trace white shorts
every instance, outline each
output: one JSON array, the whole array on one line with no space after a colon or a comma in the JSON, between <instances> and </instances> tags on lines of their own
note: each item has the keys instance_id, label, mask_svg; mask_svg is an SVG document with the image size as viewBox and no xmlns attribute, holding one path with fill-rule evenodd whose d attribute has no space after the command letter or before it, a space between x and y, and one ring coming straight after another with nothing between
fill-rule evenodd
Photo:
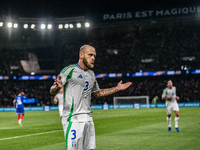
<instances>
[{"instance_id":1,"label":"white shorts","mask_svg":"<svg viewBox=\"0 0 200 150\"><path fill-rule=\"evenodd\" d=\"M179 107L177 102L172 102L174 103L170 102L166 102L166 109L167 115L169 115L173 112L171 111L179 111Z\"/></svg>"},{"instance_id":2,"label":"white shorts","mask_svg":"<svg viewBox=\"0 0 200 150\"><path fill-rule=\"evenodd\" d=\"M86 150L95 149L96 147L95 136L95 132L93 120L86 121L82 121L74 120L72 118L72 123L71 121L67 121L67 117L62 117L62 121L64 133L66 145L67 146L67 150Z\"/></svg>"},{"instance_id":3,"label":"white shorts","mask_svg":"<svg viewBox=\"0 0 200 150\"><path fill-rule=\"evenodd\" d=\"M59 105L59 114L61 118L63 114L63 105Z\"/></svg>"}]
</instances>

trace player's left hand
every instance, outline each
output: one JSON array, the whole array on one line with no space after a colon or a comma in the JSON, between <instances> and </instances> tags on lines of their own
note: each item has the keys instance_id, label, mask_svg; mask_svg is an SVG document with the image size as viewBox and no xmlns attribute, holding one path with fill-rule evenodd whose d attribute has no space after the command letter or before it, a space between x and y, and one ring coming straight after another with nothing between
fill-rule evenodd
<instances>
[{"instance_id":1,"label":"player's left hand","mask_svg":"<svg viewBox=\"0 0 200 150\"><path fill-rule=\"evenodd\" d=\"M127 89L132 83L133 82L129 82L122 84L122 80L121 80L116 87L118 90L119 91Z\"/></svg>"},{"instance_id":2,"label":"player's left hand","mask_svg":"<svg viewBox=\"0 0 200 150\"><path fill-rule=\"evenodd\" d=\"M176 96L176 99L179 100L179 98L180 97Z\"/></svg>"}]
</instances>

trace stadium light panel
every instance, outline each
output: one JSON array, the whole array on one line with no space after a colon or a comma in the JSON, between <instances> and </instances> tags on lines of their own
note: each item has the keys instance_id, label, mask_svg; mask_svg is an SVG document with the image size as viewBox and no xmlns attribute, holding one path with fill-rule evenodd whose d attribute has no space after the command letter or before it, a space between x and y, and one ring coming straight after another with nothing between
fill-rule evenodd
<instances>
[{"instance_id":1,"label":"stadium light panel","mask_svg":"<svg viewBox=\"0 0 200 150\"><path fill-rule=\"evenodd\" d=\"M14 23L13 27L16 28L18 28L18 24L16 23Z\"/></svg>"},{"instance_id":2,"label":"stadium light panel","mask_svg":"<svg viewBox=\"0 0 200 150\"><path fill-rule=\"evenodd\" d=\"M10 21L7 25L8 28L11 28L12 27L12 23Z\"/></svg>"},{"instance_id":3,"label":"stadium light panel","mask_svg":"<svg viewBox=\"0 0 200 150\"><path fill-rule=\"evenodd\" d=\"M28 24L24 24L24 28L27 29L28 28Z\"/></svg>"},{"instance_id":4,"label":"stadium light panel","mask_svg":"<svg viewBox=\"0 0 200 150\"><path fill-rule=\"evenodd\" d=\"M81 23L77 23L77 28L81 28Z\"/></svg>"},{"instance_id":5,"label":"stadium light panel","mask_svg":"<svg viewBox=\"0 0 200 150\"><path fill-rule=\"evenodd\" d=\"M67 24L66 23L64 27L66 28L69 28L69 25Z\"/></svg>"},{"instance_id":6,"label":"stadium light panel","mask_svg":"<svg viewBox=\"0 0 200 150\"><path fill-rule=\"evenodd\" d=\"M34 29L35 28L35 24L31 24L31 29Z\"/></svg>"},{"instance_id":7,"label":"stadium light panel","mask_svg":"<svg viewBox=\"0 0 200 150\"><path fill-rule=\"evenodd\" d=\"M70 24L69 27L72 28L74 27L73 24Z\"/></svg>"},{"instance_id":8,"label":"stadium light panel","mask_svg":"<svg viewBox=\"0 0 200 150\"><path fill-rule=\"evenodd\" d=\"M3 22L0 22L0 27L3 27Z\"/></svg>"},{"instance_id":9,"label":"stadium light panel","mask_svg":"<svg viewBox=\"0 0 200 150\"><path fill-rule=\"evenodd\" d=\"M86 26L87 28L91 26L90 25L87 21L85 24L85 28Z\"/></svg>"},{"instance_id":10,"label":"stadium light panel","mask_svg":"<svg viewBox=\"0 0 200 150\"><path fill-rule=\"evenodd\" d=\"M59 29L62 29L63 27L62 23L61 25L60 23L58 26Z\"/></svg>"},{"instance_id":11,"label":"stadium light panel","mask_svg":"<svg viewBox=\"0 0 200 150\"><path fill-rule=\"evenodd\" d=\"M48 29L52 29L52 24L48 24L47 27Z\"/></svg>"},{"instance_id":12,"label":"stadium light panel","mask_svg":"<svg viewBox=\"0 0 200 150\"><path fill-rule=\"evenodd\" d=\"M46 25L45 24L41 24L41 29L45 29L46 27Z\"/></svg>"}]
</instances>

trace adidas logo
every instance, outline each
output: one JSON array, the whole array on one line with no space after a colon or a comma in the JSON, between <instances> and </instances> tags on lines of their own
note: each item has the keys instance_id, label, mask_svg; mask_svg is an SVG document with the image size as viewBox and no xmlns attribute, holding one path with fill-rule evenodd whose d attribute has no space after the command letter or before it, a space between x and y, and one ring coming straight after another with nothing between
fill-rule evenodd
<instances>
[{"instance_id":1,"label":"adidas logo","mask_svg":"<svg viewBox=\"0 0 200 150\"><path fill-rule=\"evenodd\" d=\"M83 78L81 74L76 78Z\"/></svg>"}]
</instances>

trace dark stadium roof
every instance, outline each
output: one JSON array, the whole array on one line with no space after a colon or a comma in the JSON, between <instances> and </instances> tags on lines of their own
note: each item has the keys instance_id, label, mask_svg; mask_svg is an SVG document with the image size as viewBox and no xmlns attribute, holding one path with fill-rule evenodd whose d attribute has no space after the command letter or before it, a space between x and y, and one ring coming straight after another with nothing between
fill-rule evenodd
<instances>
[{"instance_id":1,"label":"dark stadium roof","mask_svg":"<svg viewBox=\"0 0 200 150\"><path fill-rule=\"evenodd\" d=\"M84 15L88 13L93 13L112 12L139 9L146 9L163 7L178 6L185 6L195 4L200 4L197 0L167 0L163 1L159 0L34 0L30 1L18 0L5 0L1 2L0 9L0 17L10 15L14 17L14 16L21 17L65 17L77 15Z\"/></svg>"}]
</instances>

